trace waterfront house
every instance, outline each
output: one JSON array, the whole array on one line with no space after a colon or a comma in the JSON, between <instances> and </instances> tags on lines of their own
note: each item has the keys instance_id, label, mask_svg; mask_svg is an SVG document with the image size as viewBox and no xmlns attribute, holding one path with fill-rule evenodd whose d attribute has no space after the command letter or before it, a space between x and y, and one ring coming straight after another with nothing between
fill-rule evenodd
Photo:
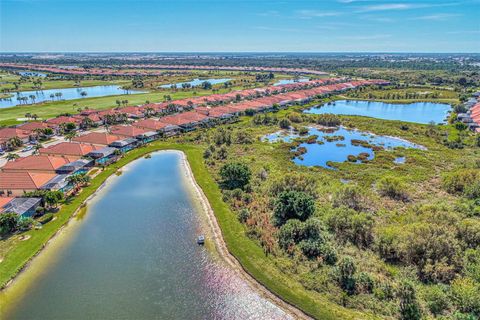
<instances>
[{"instance_id":1,"label":"waterfront house","mask_svg":"<svg viewBox=\"0 0 480 320\"><path fill-rule=\"evenodd\" d=\"M72 141L91 144L99 146L107 146L112 143L118 140L122 140L122 137L103 132L91 132L84 135L73 138Z\"/></svg>"},{"instance_id":2,"label":"waterfront house","mask_svg":"<svg viewBox=\"0 0 480 320\"><path fill-rule=\"evenodd\" d=\"M38 155L30 155L30 156L18 158L13 161L9 161L2 167L0 169L1 172L24 172L26 171L34 173L55 173L57 169L64 165L68 164L70 162L67 158L60 156Z\"/></svg>"},{"instance_id":3,"label":"waterfront house","mask_svg":"<svg viewBox=\"0 0 480 320\"><path fill-rule=\"evenodd\" d=\"M115 135L127 138L135 138L142 143L145 143L153 141L159 138L160 134L155 130L151 130L144 128L138 127L131 125L118 125L110 128L110 132Z\"/></svg>"},{"instance_id":4,"label":"waterfront house","mask_svg":"<svg viewBox=\"0 0 480 320\"><path fill-rule=\"evenodd\" d=\"M129 151L137 147L139 143L139 141L135 138L123 138L125 139L115 141L109 144L109 147L112 147L117 149L124 153Z\"/></svg>"},{"instance_id":5,"label":"waterfront house","mask_svg":"<svg viewBox=\"0 0 480 320\"><path fill-rule=\"evenodd\" d=\"M89 152L87 156L95 161L95 165L100 166L108 165L109 164L114 162L118 160L119 156L117 153L118 152L116 148L110 147L103 147L103 148Z\"/></svg>"},{"instance_id":6,"label":"waterfront house","mask_svg":"<svg viewBox=\"0 0 480 320\"><path fill-rule=\"evenodd\" d=\"M101 149L101 146L98 146L90 144L69 142L61 142L61 143L44 148L39 149L39 155L59 156L63 156L70 160L70 161L74 161L79 159L85 156L90 152L96 150Z\"/></svg>"},{"instance_id":7,"label":"waterfront house","mask_svg":"<svg viewBox=\"0 0 480 320\"><path fill-rule=\"evenodd\" d=\"M207 116L203 114L194 111L186 112L164 117L159 120L165 124L180 127L184 131L190 131L201 125L206 125L212 119Z\"/></svg>"},{"instance_id":8,"label":"waterfront house","mask_svg":"<svg viewBox=\"0 0 480 320\"><path fill-rule=\"evenodd\" d=\"M158 132L162 135L165 136L171 136L177 134L182 129L178 127L178 126L166 123L162 121L151 119L146 119L135 122L131 125L135 127Z\"/></svg>"},{"instance_id":9,"label":"waterfront house","mask_svg":"<svg viewBox=\"0 0 480 320\"><path fill-rule=\"evenodd\" d=\"M51 179L57 175L53 173L42 173L20 172L0 172L0 196L21 196L27 192L31 192L39 189L46 183Z\"/></svg>"},{"instance_id":10,"label":"waterfront house","mask_svg":"<svg viewBox=\"0 0 480 320\"><path fill-rule=\"evenodd\" d=\"M93 167L94 163L94 161L90 159L79 159L64 165L56 169L55 172L58 174L81 174L86 173Z\"/></svg>"},{"instance_id":11,"label":"waterfront house","mask_svg":"<svg viewBox=\"0 0 480 320\"><path fill-rule=\"evenodd\" d=\"M17 198L9 197L0 197L0 214L5 213L13 213L17 214L21 218L25 218L32 217L36 215L36 210L42 203L42 198L33 198L15 197Z\"/></svg>"},{"instance_id":12,"label":"waterfront house","mask_svg":"<svg viewBox=\"0 0 480 320\"><path fill-rule=\"evenodd\" d=\"M81 120L75 117L67 116L60 116L58 117L49 119L45 121L46 124L56 132L59 133L63 131L63 127L68 124L71 123L75 126L74 130L78 129L80 127L81 121Z\"/></svg>"},{"instance_id":13,"label":"waterfront house","mask_svg":"<svg viewBox=\"0 0 480 320\"><path fill-rule=\"evenodd\" d=\"M69 178L70 174L58 174L53 177L43 185L40 188L40 190L57 191L59 191L65 194L67 194L74 188L73 184L68 181L68 176Z\"/></svg>"}]
</instances>

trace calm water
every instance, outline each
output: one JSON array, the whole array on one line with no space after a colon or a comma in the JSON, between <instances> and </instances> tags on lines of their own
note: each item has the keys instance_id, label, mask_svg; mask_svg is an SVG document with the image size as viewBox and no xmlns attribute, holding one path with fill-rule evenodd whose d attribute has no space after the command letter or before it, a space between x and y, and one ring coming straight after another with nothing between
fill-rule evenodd
<instances>
[{"instance_id":1,"label":"calm water","mask_svg":"<svg viewBox=\"0 0 480 320\"><path fill-rule=\"evenodd\" d=\"M330 105L326 105L319 107L315 107L305 110L304 113L319 114L330 113L344 115L352 115L365 116L389 120L396 120L426 124L432 121L436 123L443 123L452 107L448 104L421 102L406 104L399 104L353 100L341 100L335 102Z\"/></svg>"},{"instance_id":2,"label":"calm water","mask_svg":"<svg viewBox=\"0 0 480 320\"><path fill-rule=\"evenodd\" d=\"M173 83L162 85L161 84L160 88L171 88L172 85L176 85L177 88L182 88L183 83L184 84L189 84L193 87L201 85L203 82L207 81L211 83L212 85L224 83L233 79L226 78L222 78L218 79L219 78L205 79L198 79L198 78L191 81L185 82Z\"/></svg>"},{"instance_id":3,"label":"calm water","mask_svg":"<svg viewBox=\"0 0 480 320\"><path fill-rule=\"evenodd\" d=\"M328 164L329 161L334 162L346 162L349 155L357 156L361 153L368 153L368 160L374 159L375 153L371 148L359 145L353 145L351 140L363 140L374 146L380 146L388 150L392 150L397 147L421 149L426 150L423 146L418 145L405 140L393 137L376 135L357 130L353 130L340 127L332 132L325 132L315 128L310 128L308 135L302 136L306 138L310 135L318 135L317 139L321 144L315 143L311 144L303 143L298 146L307 148L307 153L293 159L296 164L304 166L320 166L325 168L332 169ZM279 141L290 142L301 136L290 132L287 133L281 131L265 136L264 140L272 142L277 142ZM344 140L328 141L329 137L335 136L342 136Z\"/></svg>"},{"instance_id":4,"label":"calm water","mask_svg":"<svg viewBox=\"0 0 480 320\"><path fill-rule=\"evenodd\" d=\"M46 73L43 73L35 71L20 71L19 74L23 76L38 77L46 77Z\"/></svg>"},{"instance_id":5,"label":"calm water","mask_svg":"<svg viewBox=\"0 0 480 320\"><path fill-rule=\"evenodd\" d=\"M107 96L114 95L122 95L127 93L120 86L112 85L108 86L102 86L84 87L74 88L54 89L34 91L27 91L19 92L19 94L12 92L13 96L9 99L0 100L0 108L6 108L24 104L17 100L17 97L27 97L28 99L27 103L31 104L33 102L37 103L45 101L49 101L70 100L75 99ZM62 97L50 97L51 94L55 95L55 93L62 93ZM143 93L141 91L129 91L129 94ZM30 95L35 95L35 100L30 100ZM82 97L81 92L85 92L88 94L84 97Z\"/></svg>"},{"instance_id":6,"label":"calm water","mask_svg":"<svg viewBox=\"0 0 480 320\"><path fill-rule=\"evenodd\" d=\"M307 82L310 80L307 78L302 78L300 79L282 79L273 84L275 86L277 86L281 85L294 83L301 82Z\"/></svg>"},{"instance_id":7,"label":"calm water","mask_svg":"<svg viewBox=\"0 0 480 320\"><path fill-rule=\"evenodd\" d=\"M262 298L233 271L204 247L196 245L196 236L201 233L208 234L208 229L202 219L183 177L184 172L180 165L181 157L178 153L169 152L155 154L149 159L140 159L133 164L116 180L90 208L71 240L66 243L57 255L58 259L50 264L46 273L38 277L18 303L16 308L6 319L205 319L287 319L287 315L270 302Z\"/></svg>"}]
</instances>

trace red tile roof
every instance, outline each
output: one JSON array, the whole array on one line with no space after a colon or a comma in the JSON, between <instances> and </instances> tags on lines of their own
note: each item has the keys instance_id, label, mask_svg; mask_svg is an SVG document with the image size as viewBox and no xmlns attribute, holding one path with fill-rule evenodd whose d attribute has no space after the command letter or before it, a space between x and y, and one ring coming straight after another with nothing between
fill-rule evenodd
<instances>
[{"instance_id":1,"label":"red tile roof","mask_svg":"<svg viewBox=\"0 0 480 320\"><path fill-rule=\"evenodd\" d=\"M27 122L17 126L17 128L21 129L22 130L29 131L31 132L39 129L43 129L48 128L48 125L46 123L42 122Z\"/></svg>"},{"instance_id":2,"label":"red tile roof","mask_svg":"<svg viewBox=\"0 0 480 320\"><path fill-rule=\"evenodd\" d=\"M25 157L15 159L17 160L7 162L0 170L5 172L22 170L29 171L27 170L35 171L51 171L53 172L60 167L64 165L69 163L70 161L63 157L56 156L38 155L33 155Z\"/></svg>"},{"instance_id":3,"label":"red tile roof","mask_svg":"<svg viewBox=\"0 0 480 320\"><path fill-rule=\"evenodd\" d=\"M102 149L100 147L90 144L79 143L69 142L61 142L61 143L47 147L48 148L41 148L39 151L40 154L48 154L59 155L72 156L76 156L80 157L85 155L94 150Z\"/></svg>"},{"instance_id":4,"label":"red tile roof","mask_svg":"<svg viewBox=\"0 0 480 320\"><path fill-rule=\"evenodd\" d=\"M80 136L73 138L72 141L94 144L99 145L104 145L106 146L115 141L125 139L119 136L106 133L92 132L89 133L81 136Z\"/></svg>"},{"instance_id":5,"label":"red tile roof","mask_svg":"<svg viewBox=\"0 0 480 320\"><path fill-rule=\"evenodd\" d=\"M0 131L0 139L9 139L15 137L17 137L21 139L29 137L30 133L29 131L24 130L17 128L1 128Z\"/></svg>"},{"instance_id":6,"label":"red tile roof","mask_svg":"<svg viewBox=\"0 0 480 320\"><path fill-rule=\"evenodd\" d=\"M27 190L37 189L56 176L56 174L52 173L40 173L18 172L0 172L0 189L12 190L16 190L20 189Z\"/></svg>"},{"instance_id":7,"label":"red tile roof","mask_svg":"<svg viewBox=\"0 0 480 320\"><path fill-rule=\"evenodd\" d=\"M147 130L154 131L160 130L166 127L168 125L161 121L160 121L152 119L143 119L145 120L140 120L131 124L134 126L138 128L142 128Z\"/></svg>"},{"instance_id":8,"label":"red tile roof","mask_svg":"<svg viewBox=\"0 0 480 320\"><path fill-rule=\"evenodd\" d=\"M143 134L147 132L149 132L149 130L139 127L128 125L117 125L110 128L111 133L119 136L128 137L135 137Z\"/></svg>"}]
</instances>

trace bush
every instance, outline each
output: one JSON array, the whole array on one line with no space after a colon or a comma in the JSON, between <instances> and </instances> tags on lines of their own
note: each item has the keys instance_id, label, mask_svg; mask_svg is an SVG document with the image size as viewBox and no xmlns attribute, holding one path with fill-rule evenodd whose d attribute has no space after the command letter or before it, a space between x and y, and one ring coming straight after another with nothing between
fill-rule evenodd
<instances>
[{"instance_id":1,"label":"bush","mask_svg":"<svg viewBox=\"0 0 480 320\"><path fill-rule=\"evenodd\" d=\"M447 295L445 286L437 285L427 286L425 287L422 295L428 309L434 316L441 315L445 311L449 309L450 305L450 297Z\"/></svg>"},{"instance_id":2,"label":"bush","mask_svg":"<svg viewBox=\"0 0 480 320\"><path fill-rule=\"evenodd\" d=\"M343 256L338 263L338 279L340 287L348 294L351 295L355 293L356 287L356 278L355 280L356 266L354 260L348 256Z\"/></svg>"},{"instance_id":3,"label":"bush","mask_svg":"<svg viewBox=\"0 0 480 320\"><path fill-rule=\"evenodd\" d=\"M248 209L245 208L241 210L240 211L238 215L238 219L241 223L245 223L250 216L250 213Z\"/></svg>"},{"instance_id":4,"label":"bush","mask_svg":"<svg viewBox=\"0 0 480 320\"><path fill-rule=\"evenodd\" d=\"M380 194L391 198L396 200L400 200L404 201L408 200L408 196L405 185L398 178L392 177L383 177L377 184L377 188Z\"/></svg>"},{"instance_id":5,"label":"bush","mask_svg":"<svg viewBox=\"0 0 480 320\"><path fill-rule=\"evenodd\" d=\"M286 191L281 193L276 200L275 203L274 215L273 216L275 225L280 226L284 224L287 220L292 219L298 219L302 221L306 220L313 214L315 210L315 206L314 199L309 195L303 192L293 191Z\"/></svg>"},{"instance_id":6,"label":"bush","mask_svg":"<svg viewBox=\"0 0 480 320\"><path fill-rule=\"evenodd\" d=\"M7 234L15 232L17 229L18 219L19 221L18 215L15 213L1 213L0 216L0 233L3 234Z\"/></svg>"},{"instance_id":7,"label":"bush","mask_svg":"<svg viewBox=\"0 0 480 320\"><path fill-rule=\"evenodd\" d=\"M291 124L289 120L287 119L283 119L279 121L279 125L281 129L289 129Z\"/></svg>"},{"instance_id":8,"label":"bush","mask_svg":"<svg viewBox=\"0 0 480 320\"><path fill-rule=\"evenodd\" d=\"M449 174L444 175L442 180L443 186L447 192L454 194L463 194L463 193L467 186L477 184L480 179L480 171L476 169L461 169L456 171L448 173ZM472 189L469 193L473 192Z\"/></svg>"},{"instance_id":9,"label":"bush","mask_svg":"<svg viewBox=\"0 0 480 320\"><path fill-rule=\"evenodd\" d=\"M220 170L220 175L223 179L222 184L224 188L229 189L234 189L238 188L243 189L245 185L249 183L251 175L251 171L250 171L249 167L241 163L235 162L233 163L228 163L223 166Z\"/></svg>"},{"instance_id":10,"label":"bush","mask_svg":"<svg viewBox=\"0 0 480 320\"><path fill-rule=\"evenodd\" d=\"M42 224L42 225L47 223L53 219L53 213L48 213L44 215L38 219L38 222Z\"/></svg>"},{"instance_id":11,"label":"bush","mask_svg":"<svg viewBox=\"0 0 480 320\"><path fill-rule=\"evenodd\" d=\"M453 302L461 312L470 313L478 317L480 316L480 284L476 282L469 278L459 278L454 280L451 287Z\"/></svg>"},{"instance_id":12,"label":"bush","mask_svg":"<svg viewBox=\"0 0 480 320\"><path fill-rule=\"evenodd\" d=\"M480 220L471 218L469 219L465 219L460 222L457 228L458 238L465 243L467 247L474 248L480 246Z\"/></svg>"},{"instance_id":13,"label":"bush","mask_svg":"<svg viewBox=\"0 0 480 320\"><path fill-rule=\"evenodd\" d=\"M330 230L335 233L336 238L340 241L344 243L348 241L361 248L369 247L373 241L373 231L374 223L373 219L369 214L363 213L359 213L351 209L343 207L336 210L328 217L327 222Z\"/></svg>"},{"instance_id":14,"label":"bush","mask_svg":"<svg viewBox=\"0 0 480 320\"><path fill-rule=\"evenodd\" d=\"M283 250L288 250L303 239L304 225L300 220L296 219L289 219L279 230L278 237L279 245Z\"/></svg>"},{"instance_id":15,"label":"bush","mask_svg":"<svg viewBox=\"0 0 480 320\"><path fill-rule=\"evenodd\" d=\"M318 123L317 124L331 127L338 126L341 124L341 121L339 117L333 114L322 114L318 116L316 122Z\"/></svg>"},{"instance_id":16,"label":"bush","mask_svg":"<svg viewBox=\"0 0 480 320\"><path fill-rule=\"evenodd\" d=\"M33 218L24 218L22 219L18 219L17 225L17 229L21 231L27 231L31 229L32 229L36 222L35 221Z\"/></svg>"},{"instance_id":17,"label":"bush","mask_svg":"<svg viewBox=\"0 0 480 320\"><path fill-rule=\"evenodd\" d=\"M400 319L405 320L419 320L422 316L420 307L416 297L416 293L413 284L407 281L403 281L400 286L398 293L398 297L400 301Z\"/></svg>"},{"instance_id":18,"label":"bush","mask_svg":"<svg viewBox=\"0 0 480 320\"><path fill-rule=\"evenodd\" d=\"M270 188L270 192L273 196L281 193L285 191L294 191L303 192L308 194L313 197L317 197L316 187L317 189L317 181L312 177L306 175L298 174L293 174L290 173L283 175L278 179L273 182Z\"/></svg>"},{"instance_id":19,"label":"bush","mask_svg":"<svg viewBox=\"0 0 480 320\"><path fill-rule=\"evenodd\" d=\"M333 198L333 206L338 207L343 206L359 211L363 209L364 197L358 186L352 185L346 185L338 191L335 194Z\"/></svg>"}]
</instances>

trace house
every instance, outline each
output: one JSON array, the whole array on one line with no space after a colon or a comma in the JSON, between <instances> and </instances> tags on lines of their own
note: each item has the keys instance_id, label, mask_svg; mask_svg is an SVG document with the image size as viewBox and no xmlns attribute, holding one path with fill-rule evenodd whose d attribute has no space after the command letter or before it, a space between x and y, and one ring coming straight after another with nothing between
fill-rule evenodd
<instances>
[{"instance_id":1,"label":"house","mask_svg":"<svg viewBox=\"0 0 480 320\"><path fill-rule=\"evenodd\" d=\"M30 156L18 158L13 161L9 161L2 167L0 169L1 172L21 172L44 173L55 173L57 169L64 165L68 164L70 162L67 158L60 156L38 155L30 155Z\"/></svg>"},{"instance_id":2,"label":"house","mask_svg":"<svg viewBox=\"0 0 480 320\"><path fill-rule=\"evenodd\" d=\"M118 108L116 109L118 112L126 114L128 118L137 119L144 118L145 116L144 110L142 107L134 106L126 106L128 107Z\"/></svg>"},{"instance_id":3,"label":"house","mask_svg":"<svg viewBox=\"0 0 480 320\"><path fill-rule=\"evenodd\" d=\"M0 213L9 213L11 212L17 214L19 217L24 218L35 216L36 212L36 209L40 206L42 202L42 198L32 198L16 197L17 198L8 197L0 198Z\"/></svg>"},{"instance_id":4,"label":"house","mask_svg":"<svg viewBox=\"0 0 480 320\"><path fill-rule=\"evenodd\" d=\"M60 132L61 131L63 126L70 123L74 124L75 127L74 130L78 129L81 123L81 120L75 117L67 116L60 116L58 117L46 120L45 123L56 132Z\"/></svg>"},{"instance_id":5,"label":"house","mask_svg":"<svg viewBox=\"0 0 480 320\"><path fill-rule=\"evenodd\" d=\"M139 141L135 138L126 138L124 139L115 141L109 144L109 147L112 147L117 149L124 153L129 151L137 147L139 143Z\"/></svg>"},{"instance_id":6,"label":"house","mask_svg":"<svg viewBox=\"0 0 480 320\"><path fill-rule=\"evenodd\" d=\"M70 160L70 161L74 161L86 156L89 152L100 149L102 147L91 144L80 143L68 142L61 142L61 143L44 148L39 149L39 155L58 156L63 156Z\"/></svg>"},{"instance_id":7,"label":"house","mask_svg":"<svg viewBox=\"0 0 480 320\"><path fill-rule=\"evenodd\" d=\"M112 143L118 140L122 140L122 137L116 135L112 135L107 133L101 132L91 132L84 135L73 138L72 141L91 144L99 146L107 146Z\"/></svg>"},{"instance_id":8,"label":"house","mask_svg":"<svg viewBox=\"0 0 480 320\"><path fill-rule=\"evenodd\" d=\"M43 185L40 188L40 190L57 191L59 191L65 194L66 194L71 190L72 190L74 186L68 180L69 174L60 174L53 177Z\"/></svg>"},{"instance_id":9,"label":"house","mask_svg":"<svg viewBox=\"0 0 480 320\"><path fill-rule=\"evenodd\" d=\"M117 149L112 147L103 147L103 148L89 152L87 155L87 157L94 159L96 165L100 166L107 165L116 161L119 157Z\"/></svg>"},{"instance_id":10,"label":"house","mask_svg":"<svg viewBox=\"0 0 480 320\"><path fill-rule=\"evenodd\" d=\"M135 138L141 142L145 143L153 141L159 138L160 134L155 130L150 130L146 128L137 127L132 125L118 125L110 128L110 132L115 135L127 138Z\"/></svg>"},{"instance_id":11,"label":"house","mask_svg":"<svg viewBox=\"0 0 480 320\"><path fill-rule=\"evenodd\" d=\"M37 134L37 132L45 129L49 127L48 126L46 123L42 122L26 122L24 123L19 125L16 127L22 130L30 132L32 134Z\"/></svg>"},{"instance_id":12,"label":"house","mask_svg":"<svg viewBox=\"0 0 480 320\"><path fill-rule=\"evenodd\" d=\"M93 167L94 161L89 159L79 159L77 160L69 163L57 168L55 172L58 174L81 174L86 173Z\"/></svg>"},{"instance_id":13,"label":"house","mask_svg":"<svg viewBox=\"0 0 480 320\"><path fill-rule=\"evenodd\" d=\"M184 131L190 131L201 125L207 125L211 118L201 113L194 111L186 112L164 117L159 120L168 125L176 126L180 127Z\"/></svg>"},{"instance_id":14,"label":"house","mask_svg":"<svg viewBox=\"0 0 480 320\"><path fill-rule=\"evenodd\" d=\"M57 175L53 173L41 173L19 172L0 172L0 196L21 196L25 193L34 191L39 189L46 183L51 179Z\"/></svg>"},{"instance_id":15,"label":"house","mask_svg":"<svg viewBox=\"0 0 480 320\"><path fill-rule=\"evenodd\" d=\"M0 128L0 150L8 150L12 148L11 141L13 139L18 138L21 142L23 144L28 143L31 139L31 132L29 131L23 130L19 128Z\"/></svg>"}]
</instances>

